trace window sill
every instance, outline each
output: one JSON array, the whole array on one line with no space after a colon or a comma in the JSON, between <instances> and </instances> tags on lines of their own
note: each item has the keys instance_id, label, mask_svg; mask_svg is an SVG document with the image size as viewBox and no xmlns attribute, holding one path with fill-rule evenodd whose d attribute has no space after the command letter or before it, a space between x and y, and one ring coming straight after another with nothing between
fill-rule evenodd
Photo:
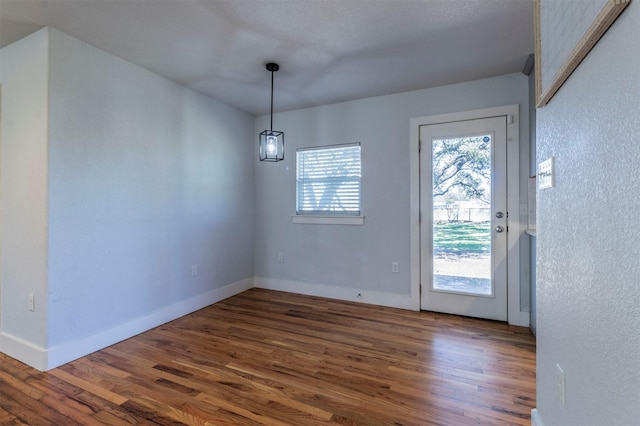
<instances>
[{"instance_id":1,"label":"window sill","mask_svg":"<svg viewBox=\"0 0 640 426\"><path fill-rule=\"evenodd\" d=\"M292 215L292 222L295 224L304 224L327 225L364 225L364 216L329 216L307 215Z\"/></svg>"}]
</instances>

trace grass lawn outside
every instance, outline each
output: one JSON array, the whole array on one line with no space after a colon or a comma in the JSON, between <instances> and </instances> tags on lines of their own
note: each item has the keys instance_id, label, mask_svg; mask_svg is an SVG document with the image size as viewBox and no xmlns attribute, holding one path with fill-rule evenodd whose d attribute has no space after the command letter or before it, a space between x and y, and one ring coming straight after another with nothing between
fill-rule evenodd
<instances>
[{"instance_id":1,"label":"grass lawn outside","mask_svg":"<svg viewBox=\"0 0 640 426\"><path fill-rule=\"evenodd\" d=\"M491 295L491 222L458 222L434 223L433 232L434 274L434 289L438 290Z\"/></svg>"}]
</instances>

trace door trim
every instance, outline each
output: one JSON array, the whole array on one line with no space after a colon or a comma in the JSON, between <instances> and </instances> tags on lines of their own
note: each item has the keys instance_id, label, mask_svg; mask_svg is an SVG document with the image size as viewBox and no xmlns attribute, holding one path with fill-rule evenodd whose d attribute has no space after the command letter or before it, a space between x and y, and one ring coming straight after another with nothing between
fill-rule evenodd
<instances>
[{"instance_id":1,"label":"door trim","mask_svg":"<svg viewBox=\"0 0 640 426\"><path fill-rule=\"evenodd\" d=\"M519 183L520 179L519 172L519 104L413 118L410 121L410 265L411 297L416 310L420 309L420 195L419 141L420 126L451 122L503 116L507 116L507 206L509 214L509 232L507 236L507 312L508 324L529 327L529 312L520 312L520 252L519 241L525 230L519 214Z\"/></svg>"}]
</instances>

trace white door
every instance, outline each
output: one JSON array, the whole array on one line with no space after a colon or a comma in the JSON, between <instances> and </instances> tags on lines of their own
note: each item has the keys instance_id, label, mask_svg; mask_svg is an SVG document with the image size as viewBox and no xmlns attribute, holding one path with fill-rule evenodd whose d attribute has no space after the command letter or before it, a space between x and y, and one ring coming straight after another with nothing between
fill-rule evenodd
<instances>
[{"instance_id":1,"label":"white door","mask_svg":"<svg viewBox=\"0 0 640 426\"><path fill-rule=\"evenodd\" d=\"M505 321L507 320L507 214L506 116L420 126L420 198L421 220L420 233L421 273L421 309L426 310Z\"/></svg>"}]
</instances>

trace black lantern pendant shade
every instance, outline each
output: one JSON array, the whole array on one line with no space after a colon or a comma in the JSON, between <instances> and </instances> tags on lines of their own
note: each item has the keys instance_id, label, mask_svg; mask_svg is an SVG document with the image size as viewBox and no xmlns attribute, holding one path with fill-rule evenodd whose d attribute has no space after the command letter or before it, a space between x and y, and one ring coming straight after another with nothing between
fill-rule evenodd
<instances>
[{"instance_id":1,"label":"black lantern pendant shade","mask_svg":"<svg viewBox=\"0 0 640 426\"><path fill-rule=\"evenodd\" d=\"M284 132L273 130L273 89L274 75L273 73L279 70L279 65L275 63L266 63L266 69L271 72L271 114L270 129L260 133L259 138L259 149L260 161L267 161L276 162L284 159Z\"/></svg>"}]
</instances>

